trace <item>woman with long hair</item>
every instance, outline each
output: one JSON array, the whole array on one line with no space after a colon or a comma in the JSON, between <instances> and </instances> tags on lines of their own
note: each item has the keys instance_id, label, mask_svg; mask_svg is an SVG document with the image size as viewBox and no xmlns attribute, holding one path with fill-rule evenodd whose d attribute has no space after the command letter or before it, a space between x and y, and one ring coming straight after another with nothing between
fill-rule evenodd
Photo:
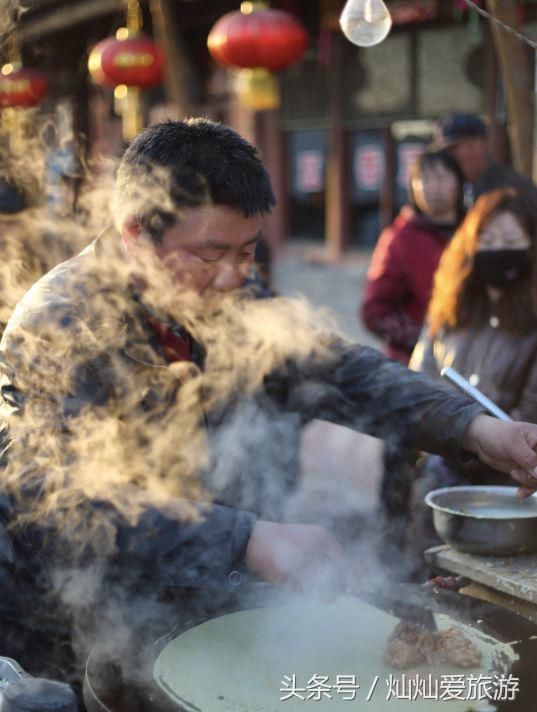
<instances>
[{"instance_id":1,"label":"woman with long hair","mask_svg":"<svg viewBox=\"0 0 537 712\"><path fill-rule=\"evenodd\" d=\"M537 220L529 205L511 189L501 189L483 195L469 213L444 254L435 277L432 296L428 311L428 323L412 356L410 367L438 378L444 365L453 367L514 418L537 422L537 383L532 383L534 361L537 354Z\"/></svg>"},{"instance_id":2,"label":"woman with long hair","mask_svg":"<svg viewBox=\"0 0 537 712\"><path fill-rule=\"evenodd\" d=\"M436 273L426 326L410 360L410 367L439 379L442 367L451 366L515 419L537 423L537 219L528 203L512 189L499 189L481 196L468 214L443 255ZM508 484L506 477L482 464L472 463L467 466L457 466L437 456L429 456L424 460L423 476L414 483L411 506L412 517L409 532L410 549L416 554L418 567L423 550L437 541L432 526L430 514L423 503L425 493L438 487L465 484Z\"/></svg>"},{"instance_id":3,"label":"woman with long hair","mask_svg":"<svg viewBox=\"0 0 537 712\"><path fill-rule=\"evenodd\" d=\"M431 291L433 276L442 253L463 216L463 177L455 160L445 152L423 152L412 167L410 175L409 200L393 223L382 232L373 254L361 302L361 316L366 327L384 341L386 355L407 364L421 329Z\"/></svg>"}]
</instances>

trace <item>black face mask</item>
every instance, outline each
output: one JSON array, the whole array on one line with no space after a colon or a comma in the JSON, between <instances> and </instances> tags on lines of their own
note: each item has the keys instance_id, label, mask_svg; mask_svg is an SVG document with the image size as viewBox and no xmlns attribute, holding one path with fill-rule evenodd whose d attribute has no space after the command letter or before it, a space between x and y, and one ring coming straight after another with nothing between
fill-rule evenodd
<instances>
[{"instance_id":1,"label":"black face mask","mask_svg":"<svg viewBox=\"0 0 537 712\"><path fill-rule=\"evenodd\" d=\"M510 286L530 276L531 270L529 249L520 249L486 250L477 251L474 258L474 274L480 283L502 289Z\"/></svg>"}]
</instances>

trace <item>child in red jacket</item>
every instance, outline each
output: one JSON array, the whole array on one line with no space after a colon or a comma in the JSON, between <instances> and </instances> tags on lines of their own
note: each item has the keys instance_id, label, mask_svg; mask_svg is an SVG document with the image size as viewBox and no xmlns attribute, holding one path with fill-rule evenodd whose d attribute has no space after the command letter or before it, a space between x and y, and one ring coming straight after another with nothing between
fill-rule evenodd
<instances>
[{"instance_id":1,"label":"child in red jacket","mask_svg":"<svg viewBox=\"0 0 537 712\"><path fill-rule=\"evenodd\" d=\"M442 151L423 153L412 168L409 194L410 200L403 208L392 224L382 232L372 256L362 300L361 316L366 327L384 340L386 354L406 365L419 335L431 292L433 276L443 251L463 216L463 177L458 165L450 155Z\"/></svg>"}]
</instances>

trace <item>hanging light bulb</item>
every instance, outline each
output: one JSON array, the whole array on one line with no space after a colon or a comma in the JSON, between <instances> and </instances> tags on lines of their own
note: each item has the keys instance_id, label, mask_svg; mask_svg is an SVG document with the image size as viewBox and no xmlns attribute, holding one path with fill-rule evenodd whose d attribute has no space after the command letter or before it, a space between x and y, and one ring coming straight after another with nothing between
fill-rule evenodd
<instances>
[{"instance_id":1,"label":"hanging light bulb","mask_svg":"<svg viewBox=\"0 0 537 712\"><path fill-rule=\"evenodd\" d=\"M359 46L368 47L378 44L384 40L390 31L392 24L390 13L382 0L347 0L339 20L342 31L349 41Z\"/></svg>"}]
</instances>

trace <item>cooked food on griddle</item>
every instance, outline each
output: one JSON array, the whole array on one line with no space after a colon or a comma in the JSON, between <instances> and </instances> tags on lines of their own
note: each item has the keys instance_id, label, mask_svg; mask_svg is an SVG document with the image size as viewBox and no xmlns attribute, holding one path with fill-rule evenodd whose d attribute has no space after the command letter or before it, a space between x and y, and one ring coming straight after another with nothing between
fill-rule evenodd
<instances>
[{"instance_id":1,"label":"cooked food on griddle","mask_svg":"<svg viewBox=\"0 0 537 712\"><path fill-rule=\"evenodd\" d=\"M389 637L387 647L383 657L384 663L400 669L407 669L422 663L426 663L437 666L443 663L450 663L459 667L466 668L480 666L482 654L463 632L458 629L451 627L441 632L434 633L417 626L401 621L396 627Z\"/></svg>"},{"instance_id":2,"label":"cooked food on griddle","mask_svg":"<svg viewBox=\"0 0 537 712\"><path fill-rule=\"evenodd\" d=\"M463 668L472 668L480 665L482 657L481 653L472 641L459 629L451 627L440 633L440 644L442 653L445 657L446 661Z\"/></svg>"},{"instance_id":3,"label":"cooked food on griddle","mask_svg":"<svg viewBox=\"0 0 537 712\"><path fill-rule=\"evenodd\" d=\"M385 663L400 669L406 669L422 663L426 659L424 651L430 644L434 640L432 635L426 631L416 626L400 621L388 639L388 644L383 658Z\"/></svg>"}]
</instances>

